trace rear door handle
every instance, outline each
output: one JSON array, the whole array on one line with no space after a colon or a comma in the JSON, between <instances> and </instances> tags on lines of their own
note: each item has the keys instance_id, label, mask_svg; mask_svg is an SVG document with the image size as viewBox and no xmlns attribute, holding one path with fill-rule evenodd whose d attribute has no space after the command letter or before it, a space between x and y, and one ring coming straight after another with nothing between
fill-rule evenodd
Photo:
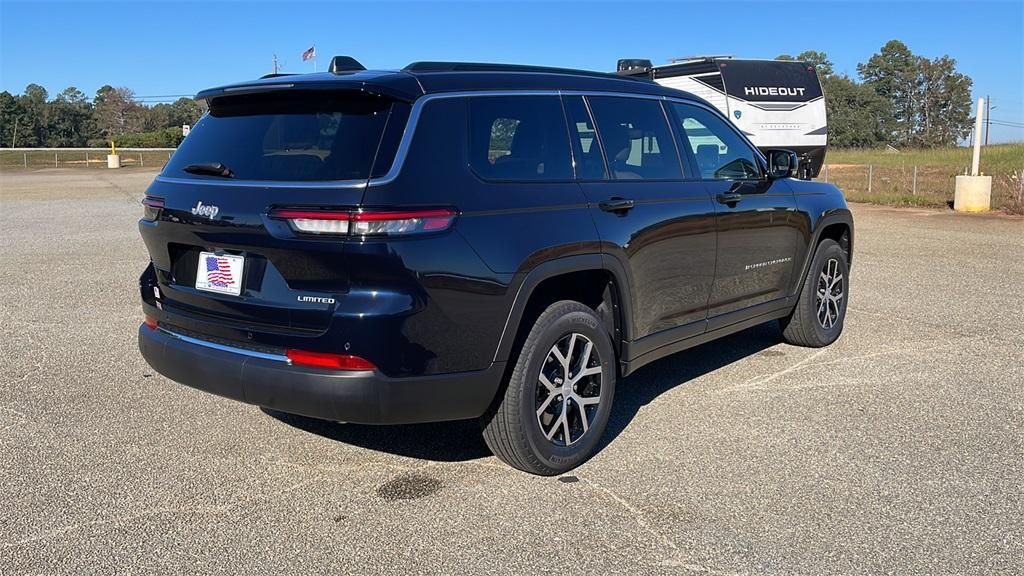
<instances>
[{"instance_id":1,"label":"rear door handle","mask_svg":"<svg viewBox=\"0 0 1024 576\"><path fill-rule=\"evenodd\" d=\"M631 199L615 198L611 198L611 199L600 202L599 207L602 211L616 213L622 213L632 209L635 205L635 201Z\"/></svg>"},{"instance_id":2,"label":"rear door handle","mask_svg":"<svg viewBox=\"0 0 1024 576\"><path fill-rule=\"evenodd\" d=\"M736 193L719 193L716 198L719 203L724 204L734 204L738 202L743 198L742 194Z\"/></svg>"}]
</instances>

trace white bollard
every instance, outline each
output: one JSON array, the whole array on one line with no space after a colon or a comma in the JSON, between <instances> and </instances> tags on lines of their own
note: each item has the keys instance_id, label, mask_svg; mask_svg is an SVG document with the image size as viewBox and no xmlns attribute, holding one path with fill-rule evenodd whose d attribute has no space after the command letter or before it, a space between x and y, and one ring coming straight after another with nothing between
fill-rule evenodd
<instances>
[{"instance_id":1,"label":"white bollard","mask_svg":"<svg viewBox=\"0 0 1024 576\"><path fill-rule=\"evenodd\" d=\"M991 176L979 175L982 126L982 111L984 107L984 98L979 98L976 111L976 123L974 131L974 145L971 171L971 175L957 176L955 180L954 210L962 212L981 212L990 210L991 204L991 187L992 181Z\"/></svg>"},{"instance_id":2,"label":"white bollard","mask_svg":"<svg viewBox=\"0 0 1024 576\"><path fill-rule=\"evenodd\" d=\"M107 154L107 168L120 168L121 164L120 155L114 154Z\"/></svg>"}]
</instances>

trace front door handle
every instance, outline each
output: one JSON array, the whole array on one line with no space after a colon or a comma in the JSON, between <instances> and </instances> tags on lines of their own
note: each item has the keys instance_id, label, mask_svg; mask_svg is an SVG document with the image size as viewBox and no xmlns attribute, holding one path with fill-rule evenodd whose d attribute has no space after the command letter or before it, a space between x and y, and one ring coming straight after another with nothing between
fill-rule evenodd
<instances>
[{"instance_id":1,"label":"front door handle","mask_svg":"<svg viewBox=\"0 0 1024 576\"><path fill-rule=\"evenodd\" d=\"M722 193L718 194L716 198L719 203L731 205L739 202L743 198L742 194L729 192L731 193Z\"/></svg>"},{"instance_id":2,"label":"front door handle","mask_svg":"<svg viewBox=\"0 0 1024 576\"><path fill-rule=\"evenodd\" d=\"M614 213L623 213L631 209L635 206L635 201L631 199L627 199L615 197L608 200L603 201L599 203L599 207L602 211Z\"/></svg>"}]
</instances>

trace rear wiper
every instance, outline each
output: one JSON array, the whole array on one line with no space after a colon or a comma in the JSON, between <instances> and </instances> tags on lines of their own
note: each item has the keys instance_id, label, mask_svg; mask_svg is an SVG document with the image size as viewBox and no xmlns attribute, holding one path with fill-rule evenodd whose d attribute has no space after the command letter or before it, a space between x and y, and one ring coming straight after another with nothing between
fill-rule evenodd
<instances>
[{"instance_id":1,"label":"rear wiper","mask_svg":"<svg viewBox=\"0 0 1024 576\"><path fill-rule=\"evenodd\" d=\"M218 163L206 163L192 164L185 167L184 171L194 174L217 176L221 177L230 178L234 178L234 173L222 163L216 162Z\"/></svg>"}]
</instances>

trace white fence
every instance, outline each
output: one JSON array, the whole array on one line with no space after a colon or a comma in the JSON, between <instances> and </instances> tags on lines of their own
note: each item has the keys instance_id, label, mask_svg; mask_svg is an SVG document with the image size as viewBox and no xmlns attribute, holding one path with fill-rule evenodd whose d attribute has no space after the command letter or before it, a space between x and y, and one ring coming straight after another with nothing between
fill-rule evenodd
<instances>
[{"instance_id":1,"label":"white fence","mask_svg":"<svg viewBox=\"0 0 1024 576\"><path fill-rule=\"evenodd\" d=\"M106 167L110 148L0 148L0 168L8 169L76 168ZM122 166L149 167L161 168L170 158L176 148L138 148L127 147L116 149L121 159Z\"/></svg>"}]
</instances>

